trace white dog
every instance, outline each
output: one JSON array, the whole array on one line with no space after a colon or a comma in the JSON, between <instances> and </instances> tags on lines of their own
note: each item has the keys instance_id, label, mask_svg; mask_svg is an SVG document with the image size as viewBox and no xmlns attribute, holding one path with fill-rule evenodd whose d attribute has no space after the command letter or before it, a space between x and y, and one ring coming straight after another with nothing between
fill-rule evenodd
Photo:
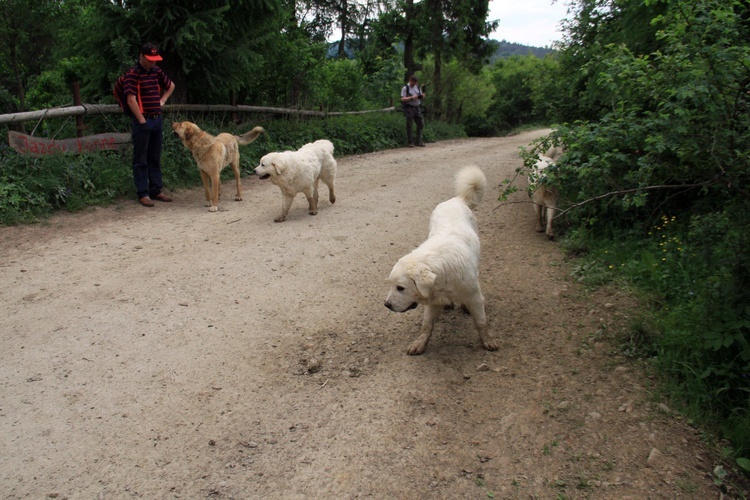
<instances>
[{"instance_id":1,"label":"white dog","mask_svg":"<svg viewBox=\"0 0 750 500\"><path fill-rule=\"evenodd\" d=\"M554 161L556 161L561 157L564 152L563 148L560 146L551 146L544 155Z\"/></svg>"},{"instance_id":2,"label":"white dog","mask_svg":"<svg viewBox=\"0 0 750 500\"><path fill-rule=\"evenodd\" d=\"M330 141L322 139L305 145L297 151L277 152L270 153L261 158L259 167L254 168L260 179L269 179L282 190L282 211L280 216L274 219L275 222L284 222L296 195L301 192L306 196L309 206L309 215L317 215L318 193L318 187L320 179L327 185L329 192L329 201L334 204L336 200L334 188L337 164L333 156L334 146Z\"/></svg>"},{"instance_id":3,"label":"white dog","mask_svg":"<svg viewBox=\"0 0 750 500\"><path fill-rule=\"evenodd\" d=\"M435 323L445 306L457 303L465 306L471 314L484 348L488 350L498 350L497 342L488 334L484 305L484 299L480 289L479 276L480 244L476 219L472 210L481 203L486 186L486 177L476 165L462 168L456 176L456 196L438 205L431 214L428 239L410 253L402 257L394 266L388 279L390 289L384 305L393 312L405 312L421 304L425 305L423 322L420 335L409 347L408 354L415 355L423 353L429 341Z\"/></svg>"},{"instance_id":4,"label":"white dog","mask_svg":"<svg viewBox=\"0 0 750 500\"><path fill-rule=\"evenodd\" d=\"M557 205L559 197L559 189L555 186L551 186L545 182L547 180L545 171L550 165L554 164L554 160L547 156L541 155L535 164L528 177L528 191L534 205L536 232L545 232L549 239L554 239L553 222L557 209ZM546 218L546 231L543 223Z\"/></svg>"}]
</instances>

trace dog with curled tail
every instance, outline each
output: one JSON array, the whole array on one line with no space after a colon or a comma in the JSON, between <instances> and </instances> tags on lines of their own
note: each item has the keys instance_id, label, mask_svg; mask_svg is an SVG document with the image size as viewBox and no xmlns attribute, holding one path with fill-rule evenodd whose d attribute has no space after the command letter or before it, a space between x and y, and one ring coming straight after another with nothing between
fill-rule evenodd
<instances>
[{"instance_id":1,"label":"dog with curled tail","mask_svg":"<svg viewBox=\"0 0 750 500\"><path fill-rule=\"evenodd\" d=\"M477 222L472 210L482 202L486 186L486 177L478 166L468 166L460 170L456 176L454 197L437 205L430 218L428 238L414 250L399 259L393 268L388 279L390 289L384 304L390 311L403 312L416 308L420 304L424 306L424 315L419 337L408 347L408 355L418 355L424 352L430 339L435 323L446 306L460 304L470 312L484 349L493 351L499 349L496 340L489 334L479 279L480 245Z\"/></svg>"},{"instance_id":2,"label":"dog with curled tail","mask_svg":"<svg viewBox=\"0 0 750 500\"><path fill-rule=\"evenodd\" d=\"M191 151L199 169L206 196L206 205L210 212L217 212L220 193L220 174L224 167L231 165L236 183L236 192L235 201L242 201L242 190L240 176L240 158L239 147L252 143L260 135L266 131L258 126L247 132L238 136L224 132L214 136L200 129L195 123L184 121L172 123L173 134L179 138L187 149Z\"/></svg>"}]
</instances>

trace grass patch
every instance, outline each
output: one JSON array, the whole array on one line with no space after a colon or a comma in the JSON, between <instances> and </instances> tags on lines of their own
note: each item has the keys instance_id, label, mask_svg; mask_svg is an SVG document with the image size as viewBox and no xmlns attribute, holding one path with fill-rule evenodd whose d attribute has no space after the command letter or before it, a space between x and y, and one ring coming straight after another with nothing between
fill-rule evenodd
<instances>
[{"instance_id":1,"label":"grass patch","mask_svg":"<svg viewBox=\"0 0 750 500\"><path fill-rule=\"evenodd\" d=\"M591 288L612 284L625 288L636 295L643 306L636 317L615 335L618 354L634 358L647 359L656 370L665 393L671 394L671 405L680 409L691 420L733 444L730 458L742 465L750 454L750 290L746 285L750 272L750 255L746 250L750 237L733 215L744 206L706 215L660 215L649 226L618 230L598 231L579 229L569 231L563 239L562 246L573 260L572 273L577 281Z\"/></svg>"}]
</instances>

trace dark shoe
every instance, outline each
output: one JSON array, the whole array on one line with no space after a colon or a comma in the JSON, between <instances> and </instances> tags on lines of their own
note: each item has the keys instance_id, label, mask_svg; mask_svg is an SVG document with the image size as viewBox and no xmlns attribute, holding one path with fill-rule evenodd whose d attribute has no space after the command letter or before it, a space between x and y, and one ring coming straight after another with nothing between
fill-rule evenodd
<instances>
[{"instance_id":1,"label":"dark shoe","mask_svg":"<svg viewBox=\"0 0 750 500\"><path fill-rule=\"evenodd\" d=\"M149 207L154 207L154 204L150 197L146 196L138 199L139 203L144 206Z\"/></svg>"},{"instance_id":2,"label":"dark shoe","mask_svg":"<svg viewBox=\"0 0 750 500\"><path fill-rule=\"evenodd\" d=\"M418 143L417 146L420 147L425 147L425 144L423 143Z\"/></svg>"},{"instance_id":3,"label":"dark shoe","mask_svg":"<svg viewBox=\"0 0 750 500\"><path fill-rule=\"evenodd\" d=\"M413 144L409 144L408 147L411 148L415 147L415 145Z\"/></svg>"},{"instance_id":4,"label":"dark shoe","mask_svg":"<svg viewBox=\"0 0 750 500\"><path fill-rule=\"evenodd\" d=\"M164 202L171 202L173 201L172 198L162 193L158 194L159 195L154 196L154 199Z\"/></svg>"}]
</instances>

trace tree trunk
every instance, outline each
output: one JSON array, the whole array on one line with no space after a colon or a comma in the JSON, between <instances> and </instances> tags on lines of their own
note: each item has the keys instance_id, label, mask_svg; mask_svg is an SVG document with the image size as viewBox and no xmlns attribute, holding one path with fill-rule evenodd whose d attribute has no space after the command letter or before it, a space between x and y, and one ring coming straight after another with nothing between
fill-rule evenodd
<instances>
[{"instance_id":1,"label":"tree trunk","mask_svg":"<svg viewBox=\"0 0 750 500\"><path fill-rule=\"evenodd\" d=\"M16 81L19 103L19 112L25 112L25 91L21 74L18 61L16 43L11 43L11 58L14 74ZM13 129L20 132L25 132L25 127L23 123L21 123Z\"/></svg>"},{"instance_id":2,"label":"tree trunk","mask_svg":"<svg viewBox=\"0 0 750 500\"><path fill-rule=\"evenodd\" d=\"M442 56L441 51L437 50L434 55L434 69L432 85L433 85L433 97L431 100L433 118L438 120L443 119L442 112L443 87L441 75L442 71Z\"/></svg>"},{"instance_id":3,"label":"tree trunk","mask_svg":"<svg viewBox=\"0 0 750 500\"><path fill-rule=\"evenodd\" d=\"M165 59L158 64L166 74L175 84L175 90L170 98L169 103L174 104L185 104L190 103L188 92L188 81L187 77L181 69L183 66L182 61L177 54L170 54L170 57Z\"/></svg>"},{"instance_id":4,"label":"tree trunk","mask_svg":"<svg viewBox=\"0 0 750 500\"><path fill-rule=\"evenodd\" d=\"M404 77L404 82L408 81L409 77L417 70L416 64L414 60L414 30L413 26L414 18L414 0L406 0L405 14L407 30L404 40L404 66L406 69L406 73Z\"/></svg>"},{"instance_id":5,"label":"tree trunk","mask_svg":"<svg viewBox=\"0 0 750 500\"><path fill-rule=\"evenodd\" d=\"M347 0L342 0L340 6L340 15L339 22L340 20L341 37L339 42L338 51L338 58L343 59L347 57L346 50L346 37L348 29L348 4Z\"/></svg>"}]
</instances>

